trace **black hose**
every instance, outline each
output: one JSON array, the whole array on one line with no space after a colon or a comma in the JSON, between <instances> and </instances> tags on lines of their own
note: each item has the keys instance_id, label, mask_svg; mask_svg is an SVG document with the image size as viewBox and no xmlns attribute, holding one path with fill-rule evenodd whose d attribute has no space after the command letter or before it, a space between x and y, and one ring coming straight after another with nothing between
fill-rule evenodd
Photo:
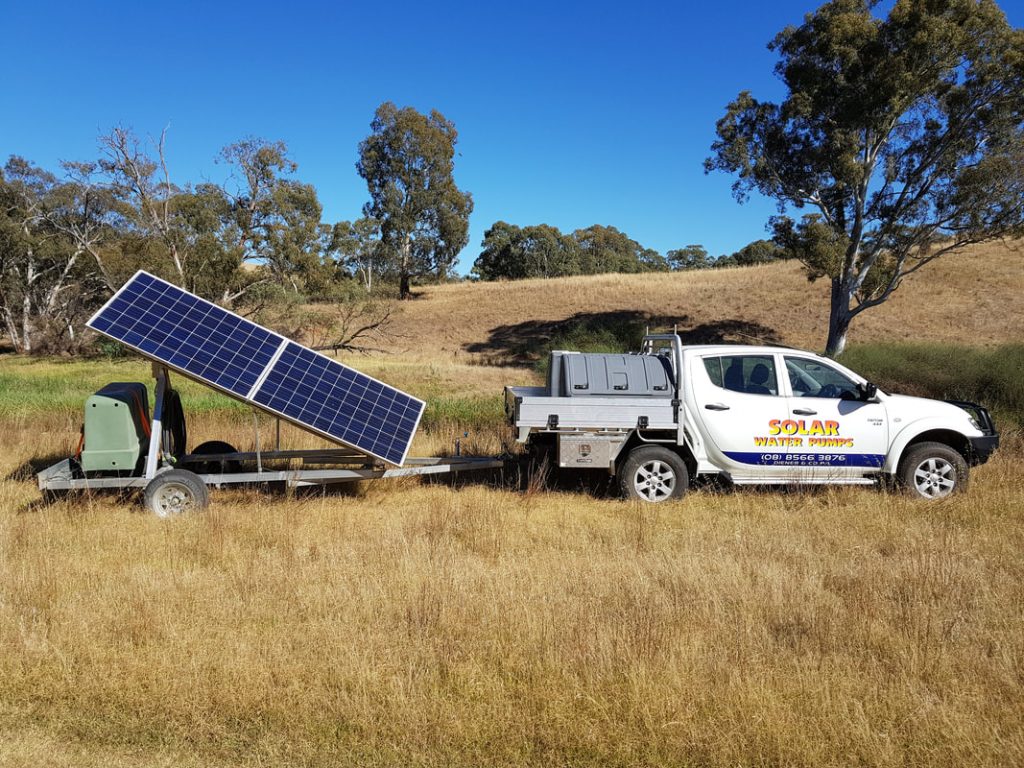
<instances>
[{"instance_id":1,"label":"black hose","mask_svg":"<svg viewBox=\"0 0 1024 768\"><path fill-rule=\"evenodd\" d=\"M186 452L187 438L187 430L184 412L178 392L174 389L168 388L164 395L162 419L162 427L164 434L164 444L167 448L168 453L176 459L180 459Z\"/></svg>"}]
</instances>

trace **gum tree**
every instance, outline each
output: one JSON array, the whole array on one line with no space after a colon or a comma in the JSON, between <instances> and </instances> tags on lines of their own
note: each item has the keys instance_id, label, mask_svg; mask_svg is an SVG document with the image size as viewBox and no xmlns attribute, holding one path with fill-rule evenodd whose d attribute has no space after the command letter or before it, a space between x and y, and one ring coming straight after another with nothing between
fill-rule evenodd
<instances>
[{"instance_id":1,"label":"gum tree","mask_svg":"<svg viewBox=\"0 0 1024 768\"><path fill-rule=\"evenodd\" d=\"M457 133L453 123L436 110L425 116L411 107L399 108L389 101L379 106L371 125L372 132L359 146L358 173L366 180L371 200L364 206L363 215L379 222L382 252L400 281L400 299L409 298L412 279L432 272L443 279L468 240L468 220L473 208L472 197L457 187L453 177L455 148Z\"/></svg>"},{"instance_id":2,"label":"gum tree","mask_svg":"<svg viewBox=\"0 0 1024 768\"><path fill-rule=\"evenodd\" d=\"M805 265L809 279L827 278L831 283L831 304L826 354L842 354L851 322L859 313L885 302L907 277L937 258L963 249L967 245L1024 233L1024 30L1012 28L993 0L898 0L886 18L875 17L876 2L833 0L806 17L802 26L785 28L768 46L780 56L775 71L787 91L781 103L760 101L744 90L727 108L704 168L736 174L733 192L741 203L753 190L776 200L781 214L772 220L775 241ZM783 214L790 208L808 212L797 221Z\"/></svg>"}]
</instances>

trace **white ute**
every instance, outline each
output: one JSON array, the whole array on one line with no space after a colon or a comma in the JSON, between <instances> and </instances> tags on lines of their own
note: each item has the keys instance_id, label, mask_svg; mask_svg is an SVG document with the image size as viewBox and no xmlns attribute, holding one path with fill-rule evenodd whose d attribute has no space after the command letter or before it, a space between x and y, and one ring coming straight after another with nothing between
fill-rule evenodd
<instances>
[{"instance_id":1,"label":"white ute","mask_svg":"<svg viewBox=\"0 0 1024 768\"><path fill-rule=\"evenodd\" d=\"M885 393L859 375L829 359L802 350L763 346L683 346L675 334L645 335L641 352L635 356L552 351L546 387L505 387L505 410L520 443L526 443L534 455L546 455L558 468L601 469L616 475L624 496L653 503L681 497L697 476L715 476L735 484L874 484L891 478L912 494L926 499L942 498L967 487L968 466L986 461L1000 440L988 411L977 404L933 400Z\"/></svg>"}]
</instances>

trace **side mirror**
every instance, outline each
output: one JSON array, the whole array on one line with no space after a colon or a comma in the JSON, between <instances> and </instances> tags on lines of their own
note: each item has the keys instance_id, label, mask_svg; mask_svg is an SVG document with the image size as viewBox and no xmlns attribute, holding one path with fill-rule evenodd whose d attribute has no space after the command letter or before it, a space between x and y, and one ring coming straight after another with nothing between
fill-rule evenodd
<instances>
[{"instance_id":1,"label":"side mirror","mask_svg":"<svg viewBox=\"0 0 1024 768\"><path fill-rule=\"evenodd\" d=\"M862 401L871 401L876 397L877 391L877 386L870 382L866 382L857 385L858 392Z\"/></svg>"}]
</instances>

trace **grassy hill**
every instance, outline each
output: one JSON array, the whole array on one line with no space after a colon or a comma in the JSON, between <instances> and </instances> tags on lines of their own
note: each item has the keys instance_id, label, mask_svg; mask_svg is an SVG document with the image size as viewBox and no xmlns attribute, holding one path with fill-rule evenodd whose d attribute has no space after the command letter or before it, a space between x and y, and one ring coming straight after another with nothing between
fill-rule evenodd
<instances>
[{"instance_id":1,"label":"grassy hill","mask_svg":"<svg viewBox=\"0 0 1024 768\"><path fill-rule=\"evenodd\" d=\"M417 299L402 304L396 325L408 355L439 360L507 363L521 358L523 351L582 322L593 325L637 322L666 330L676 324L686 340L696 343L721 340L755 343L757 338L813 350L823 349L827 331L828 281L808 282L799 264L789 262L751 267L665 274L607 275L492 283L472 283L422 288ZM852 328L851 343L920 342L989 345L1024 340L1024 243L990 244L936 262L909 278L887 303L860 316Z\"/></svg>"}]
</instances>

